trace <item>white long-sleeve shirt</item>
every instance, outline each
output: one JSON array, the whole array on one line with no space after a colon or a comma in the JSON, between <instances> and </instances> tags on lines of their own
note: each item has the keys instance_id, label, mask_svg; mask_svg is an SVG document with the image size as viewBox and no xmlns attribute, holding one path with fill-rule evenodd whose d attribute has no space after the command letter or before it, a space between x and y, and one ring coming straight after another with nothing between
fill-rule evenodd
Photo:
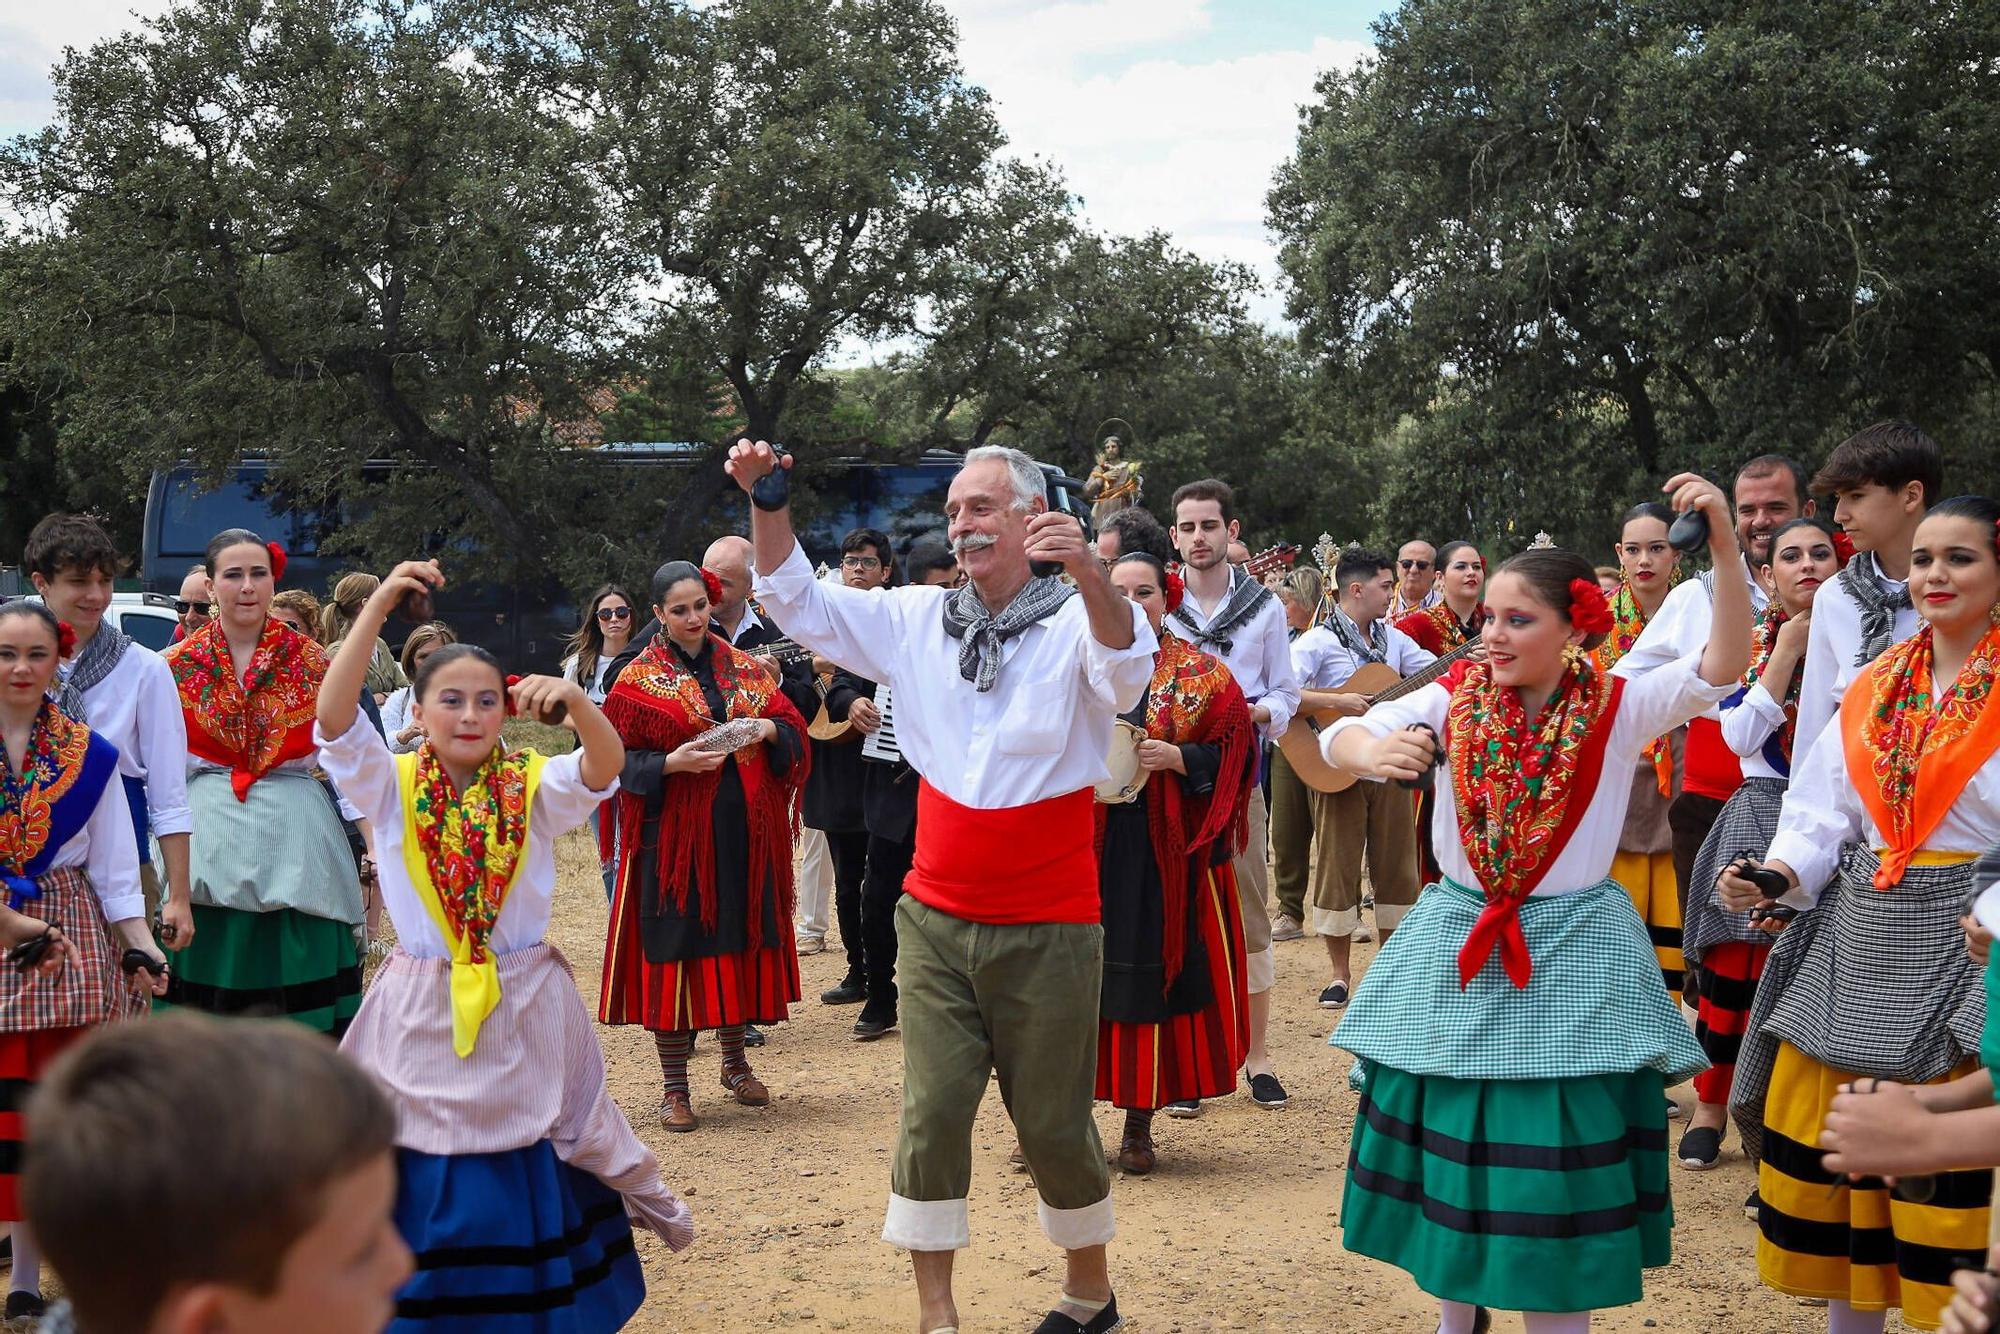
<instances>
[{"instance_id":1,"label":"white long-sleeve shirt","mask_svg":"<svg viewBox=\"0 0 2000 1334\"><path fill-rule=\"evenodd\" d=\"M1199 645L1225 663L1252 707L1262 704L1269 711L1270 721L1262 730L1268 739L1283 736L1300 705L1300 684L1293 666L1290 634L1281 600L1273 596L1230 636L1231 648L1227 654L1217 652L1212 645ZM1212 611L1203 608L1190 590L1180 607L1201 628L1206 628L1227 603L1226 594Z\"/></svg>"},{"instance_id":2,"label":"white long-sleeve shirt","mask_svg":"<svg viewBox=\"0 0 2000 1334\"><path fill-rule=\"evenodd\" d=\"M450 958L451 952L411 879L405 859L405 822L396 760L383 738L359 715L343 735L329 740L314 726L321 764L345 797L373 826L377 869L384 903L394 923L400 948L418 958ZM581 775L582 751L549 758L542 768L531 812L523 864L506 898L488 943L495 954L505 954L540 943L546 937L556 879L554 848L559 836L583 824L605 799L617 791L616 779L604 790L591 790Z\"/></svg>"},{"instance_id":3,"label":"white long-sleeve shirt","mask_svg":"<svg viewBox=\"0 0 2000 1334\"><path fill-rule=\"evenodd\" d=\"M107 783L83 827L55 853L49 868L80 867L86 872L109 923L144 917L145 903L140 877L140 866L130 807L122 785L115 776Z\"/></svg>"},{"instance_id":4,"label":"white long-sleeve shirt","mask_svg":"<svg viewBox=\"0 0 2000 1334\"><path fill-rule=\"evenodd\" d=\"M1131 606L1134 642L1123 650L1106 647L1093 636L1082 597L1070 597L1052 616L1023 630L1002 645L1002 665L992 690L980 693L958 670L960 644L943 627L943 600L952 591L932 585L865 591L817 580L803 551L796 546L783 565L758 580L758 597L794 640L867 679L892 686L897 714L897 739L906 759L938 792L960 805L980 810L1017 807L1072 793L1105 779L1114 720L1139 702L1152 678L1157 640L1138 606Z\"/></svg>"},{"instance_id":5,"label":"white long-sleeve shirt","mask_svg":"<svg viewBox=\"0 0 2000 1334\"><path fill-rule=\"evenodd\" d=\"M1332 628L1323 624L1307 629L1291 642L1290 653L1295 675L1301 688L1320 690L1336 690L1359 670L1364 661L1349 650ZM1437 658L1385 619L1374 626L1375 647L1382 652L1384 664L1401 676L1408 676L1431 665Z\"/></svg>"},{"instance_id":6,"label":"white long-sleeve shirt","mask_svg":"<svg viewBox=\"0 0 2000 1334\"><path fill-rule=\"evenodd\" d=\"M1713 619L1713 598L1705 577L1687 580L1670 592L1632 647L1613 667L1613 674L1632 679L1704 649L1710 638ZM1745 570L1753 617L1762 613L1769 600L1764 587ZM1713 707L1700 716L1718 717Z\"/></svg>"},{"instance_id":7,"label":"white long-sleeve shirt","mask_svg":"<svg viewBox=\"0 0 2000 1334\"><path fill-rule=\"evenodd\" d=\"M1765 778L1788 781L1789 774L1772 765L1764 752L1765 743L1782 728L1785 722L1783 705L1774 698L1761 680L1733 703L1725 703L1721 711L1721 728L1724 741L1738 757L1744 779Z\"/></svg>"},{"instance_id":8,"label":"white long-sleeve shirt","mask_svg":"<svg viewBox=\"0 0 2000 1334\"><path fill-rule=\"evenodd\" d=\"M1813 746L1835 717L1847 687L1866 664L1853 661L1862 645L1861 609L1837 578L1826 581L1815 594L1801 685L1794 750L1795 759ZM1907 582L1893 580L1884 575L1873 552L1859 553L1853 560L1886 594L1907 589ZM1915 633L1921 621L1912 607L1895 611L1891 642L1900 642Z\"/></svg>"},{"instance_id":9,"label":"white long-sleeve shirt","mask_svg":"<svg viewBox=\"0 0 2000 1334\"><path fill-rule=\"evenodd\" d=\"M120 776L144 782L150 827L154 835L187 834L193 827L186 787L187 742L183 715L172 671L157 653L135 642L128 645L110 674L83 694L89 729L118 748Z\"/></svg>"},{"instance_id":10,"label":"white long-sleeve shirt","mask_svg":"<svg viewBox=\"0 0 2000 1334\"><path fill-rule=\"evenodd\" d=\"M1541 897L1591 888L1606 879L1615 858L1632 789L1631 774L1645 748L1657 737L1688 721L1734 688L1733 683L1712 686L1700 676L1701 653L1693 653L1661 669L1625 680L1595 789L1589 795L1584 815L1531 894ZM1451 695L1442 684L1433 684L1406 697L1372 707L1365 715L1340 720L1321 735L1322 750L1330 754L1333 739L1348 728L1361 727L1379 737L1418 723L1428 724L1442 736ZM1433 845L1442 872L1464 886L1484 889L1467 859L1460 839L1456 800L1437 801Z\"/></svg>"},{"instance_id":11,"label":"white long-sleeve shirt","mask_svg":"<svg viewBox=\"0 0 2000 1334\"><path fill-rule=\"evenodd\" d=\"M1797 908L1810 908L1839 871L1843 846L1856 843L1880 850L1887 842L1860 799L1856 783L1874 781L1872 776L1848 773L1843 732L1836 716L1803 757L1795 748L1792 780L1781 811L1779 829L1765 860L1785 862L1799 877L1799 888L1783 896L1781 901ZM1976 854L2000 841L2000 756L1993 757L1977 771L1927 840L1921 850ZM1822 600L1831 584L1819 590Z\"/></svg>"}]
</instances>

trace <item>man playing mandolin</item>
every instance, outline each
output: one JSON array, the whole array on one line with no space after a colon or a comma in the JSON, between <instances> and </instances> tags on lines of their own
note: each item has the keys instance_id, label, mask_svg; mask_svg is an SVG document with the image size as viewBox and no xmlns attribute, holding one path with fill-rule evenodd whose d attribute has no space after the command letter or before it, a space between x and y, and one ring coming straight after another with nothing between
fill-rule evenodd
<instances>
[{"instance_id":1,"label":"man playing mandolin","mask_svg":"<svg viewBox=\"0 0 2000 1334\"><path fill-rule=\"evenodd\" d=\"M1344 1006L1352 991L1351 944L1361 924L1361 883L1364 851L1374 895L1376 921L1384 944L1420 889L1413 804L1405 790L1384 784L1364 782L1337 792L1312 792L1316 844L1322 851L1315 870L1308 928L1325 939L1333 977L1318 999L1322 1009ZM1301 710L1330 718L1366 713L1372 694L1388 682L1428 668L1436 658L1386 619L1394 593L1394 562L1383 554L1352 547L1341 555L1334 570L1338 603L1325 622L1302 633L1291 647L1293 665L1301 686Z\"/></svg>"}]
</instances>

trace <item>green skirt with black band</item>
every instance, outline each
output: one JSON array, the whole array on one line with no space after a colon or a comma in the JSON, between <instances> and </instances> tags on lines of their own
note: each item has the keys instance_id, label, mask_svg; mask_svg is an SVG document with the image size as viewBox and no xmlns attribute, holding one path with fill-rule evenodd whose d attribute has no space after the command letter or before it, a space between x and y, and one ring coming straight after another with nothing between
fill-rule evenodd
<instances>
[{"instance_id":1,"label":"green skirt with black band","mask_svg":"<svg viewBox=\"0 0 2000 1334\"><path fill-rule=\"evenodd\" d=\"M1482 895L1447 880L1424 894L1372 966L1331 1042L1361 1057L1364 1081L1341 1210L1347 1249L1397 1265L1433 1296L1504 1310L1575 1312L1640 1301L1643 1271L1670 1261L1672 1222L1664 1090L1707 1064L1665 991L1646 931L1622 889L1608 880L1590 889L1525 901L1519 916L1534 967L1528 988L1515 988L1493 958L1463 991L1457 982L1457 954L1484 905Z\"/></svg>"}]
</instances>

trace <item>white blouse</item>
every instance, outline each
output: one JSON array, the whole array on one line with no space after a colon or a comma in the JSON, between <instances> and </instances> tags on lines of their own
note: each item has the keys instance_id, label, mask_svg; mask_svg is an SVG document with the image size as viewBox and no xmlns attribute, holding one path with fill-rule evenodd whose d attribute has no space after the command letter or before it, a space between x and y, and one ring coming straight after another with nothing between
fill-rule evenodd
<instances>
[{"instance_id":1,"label":"white blouse","mask_svg":"<svg viewBox=\"0 0 2000 1334\"><path fill-rule=\"evenodd\" d=\"M187 797L184 758L188 749L184 717L172 671L157 653L135 642L127 645L116 666L100 683L83 693L88 725L91 731L119 748L119 774L145 782L151 832L156 836L191 833L192 819ZM63 676L68 677L70 666L63 667Z\"/></svg>"},{"instance_id":2,"label":"white blouse","mask_svg":"<svg viewBox=\"0 0 2000 1334\"><path fill-rule=\"evenodd\" d=\"M113 772L83 827L55 853L49 869L77 867L86 871L108 923L144 917L145 907L131 807L118 774Z\"/></svg>"},{"instance_id":3,"label":"white blouse","mask_svg":"<svg viewBox=\"0 0 2000 1334\"><path fill-rule=\"evenodd\" d=\"M315 728L323 768L373 826L379 882L401 949L418 958L449 958L452 953L411 879L404 855L405 828L397 763L380 735L359 716L341 737L328 739ZM542 768L531 811L525 859L504 903L489 942L494 953L505 954L541 943L547 932L556 877L554 850L557 838L583 824L602 802L618 790L616 779L604 790L591 790L581 776L582 751L549 758Z\"/></svg>"},{"instance_id":4,"label":"white blouse","mask_svg":"<svg viewBox=\"0 0 2000 1334\"><path fill-rule=\"evenodd\" d=\"M1700 677L1701 652L1695 652L1641 676L1625 678L1598 780L1580 822L1531 895L1546 896L1592 888L1606 879L1615 858L1632 789L1631 774L1646 747L1659 736L1697 716L1736 687L1734 682L1714 686ZM1433 684L1406 697L1373 707L1363 716L1340 720L1321 735L1322 750L1330 755L1332 739L1350 727L1362 727L1378 737L1422 722L1443 733L1451 694L1442 684ZM1469 863L1460 840L1457 801L1438 801L1433 846L1442 872L1464 886L1484 889ZM1450 781L1448 764L1439 771L1441 784Z\"/></svg>"},{"instance_id":5,"label":"white blouse","mask_svg":"<svg viewBox=\"0 0 2000 1334\"><path fill-rule=\"evenodd\" d=\"M387 743L393 753L408 753L417 749L425 739L420 733L407 742L400 741L399 734L410 724L413 699L413 686L404 686L391 693L379 708Z\"/></svg>"},{"instance_id":6,"label":"white blouse","mask_svg":"<svg viewBox=\"0 0 2000 1334\"><path fill-rule=\"evenodd\" d=\"M1795 750L1793 777L1782 808L1778 833L1765 860L1782 861L1799 876L1800 888L1783 896L1782 903L1808 909L1838 873L1844 844L1863 844L1879 851L1887 842L1862 803L1846 764L1843 730L1837 713L1802 761ZM2000 841L2000 754L1995 754L1973 776L1921 849L1975 855ZM1867 774L1860 781L1874 781Z\"/></svg>"},{"instance_id":7,"label":"white blouse","mask_svg":"<svg viewBox=\"0 0 2000 1334\"><path fill-rule=\"evenodd\" d=\"M1721 729L1724 741L1739 758L1742 776L1746 778L1764 778L1788 782L1789 774L1778 771L1763 755L1764 744L1785 725L1785 710L1760 680L1733 704L1724 704L1721 713Z\"/></svg>"}]
</instances>

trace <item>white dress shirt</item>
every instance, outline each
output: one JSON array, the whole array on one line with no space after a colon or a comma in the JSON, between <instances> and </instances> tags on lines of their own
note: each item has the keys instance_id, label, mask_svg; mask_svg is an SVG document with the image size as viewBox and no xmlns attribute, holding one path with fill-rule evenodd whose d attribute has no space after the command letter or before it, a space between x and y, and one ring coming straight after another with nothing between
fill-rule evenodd
<instances>
[{"instance_id":1,"label":"white dress shirt","mask_svg":"<svg viewBox=\"0 0 2000 1334\"><path fill-rule=\"evenodd\" d=\"M1258 611L1232 633L1230 653L1223 654L1207 643L1197 646L1219 658L1227 666L1252 707L1262 704L1270 714L1270 722L1261 730L1267 739L1281 738L1300 705L1299 684L1292 662L1290 633L1281 600L1273 594ZM1206 628L1228 600L1226 593L1212 611L1202 607L1190 588L1179 609L1191 617L1199 628ZM1249 578L1239 571L1233 571L1232 588L1236 579Z\"/></svg>"},{"instance_id":2,"label":"white dress shirt","mask_svg":"<svg viewBox=\"0 0 2000 1334\"><path fill-rule=\"evenodd\" d=\"M1822 584L1814 597L1806 657L1803 665L1794 754L1795 759L1812 747L1836 715L1846 688L1860 670L1854 659L1862 644L1860 608L1836 577ZM1858 553L1853 560L1887 593L1907 588L1907 582L1890 579L1883 574L1873 552ZM1913 635L1921 623L1913 607L1896 610L1890 642L1898 642Z\"/></svg>"},{"instance_id":3,"label":"white dress shirt","mask_svg":"<svg viewBox=\"0 0 2000 1334\"><path fill-rule=\"evenodd\" d=\"M1612 674L1632 679L1706 648L1713 622L1713 602L1706 576L1686 580L1670 592L1630 650L1614 665ZM1768 593L1745 569L1745 576L1753 615L1761 615L1768 602ZM1717 709L1711 708L1701 716L1717 718Z\"/></svg>"},{"instance_id":4,"label":"white dress shirt","mask_svg":"<svg viewBox=\"0 0 2000 1334\"><path fill-rule=\"evenodd\" d=\"M1331 627L1321 624L1304 631L1291 644L1290 657L1300 687L1317 690L1337 690L1364 665L1364 661L1351 652ZM1437 658L1385 619L1367 628L1356 627L1364 639L1382 652L1384 665L1406 677L1431 665Z\"/></svg>"},{"instance_id":5,"label":"white dress shirt","mask_svg":"<svg viewBox=\"0 0 2000 1334\"><path fill-rule=\"evenodd\" d=\"M1847 767L1843 732L1837 718L1821 732L1808 754L1794 750L1793 776L1782 809L1778 831L1765 860L1783 862L1799 876L1799 888L1783 896L1782 903L1809 909L1839 871L1843 846L1858 843L1880 851L1887 842L1864 806ZM2000 755L1994 756L1976 772L1921 849L1976 854L2000 841ZM1818 623L1818 606L1832 584L1823 586L1815 602L1814 623ZM1857 781L1872 782L1872 777L1864 774Z\"/></svg>"},{"instance_id":6,"label":"white dress shirt","mask_svg":"<svg viewBox=\"0 0 2000 1334\"><path fill-rule=\"evenodd\" d=\"M986 809L1017 807L1079 791L1108 777L1107 759L1115 718L1140 702L1152 678L1157 641L1138 606L1131 605L1134 642L1124 650L1107 647L1094 638L1082 597L1070 597L1052 616L1021 631L1002 645L1002 665L992 690L980 693L958 670L960 643L943 629L942 601L952 591L934 585L862 590L816 580L806 555L796 545L782 566L759 580L758 595L795 641L867 679L892 686L899 744L907 761L940 793L963 807Z\"/></svg>"},{"instance_id":7,"label":"white dress shirt","mask_svg":"<svg viewBox=\"0 0 2000 1334\"><path fill-rule=\"evenodd\" d=\"M102 907L106 921L111 923L144 917L145 903L140 877L140 867L130 805L116 774L106 783L98 801L82 828L54 854L49 869L80 867L85 871Z\"/></svg>"},{"instance_id":8,"label":"white dress shirt","mask_svg":"<svg viewBox=\"0 0 2000 1334\"><path fill-rule=\"evenodd\" d=\"M151 831L154 836L191 833L192 821L186 790L187 741L183 713L172 671L157 653L135 642L128 645L110 674L83 694L89 729L119 748L119 775L144 782ZM61 669L67 678L70 666Z\"/></svg>"},{"instance_id":9,"label":"white dress shirt","mask_svg":"<svg viewBox=\"0 0 2000 1334\"><path fill-rule=\"evenodd\" d=\"M1625 680L1595 789L1573 834L1533 890L1531 896L1547 896L1591 888L1606 879L1615 858L1632 789L1631 775L1642 753L1655 738L1686 722L1735 688L1733 683L1712 686L1699 675L1701 655L1697 652L1649 674ZM1350 727L1362 727L1379 737L1418 723L1428 724L1442 736L1451 695L1442 684L1432 684L1406 697L1373 707L1363 716L1339 720L1321 735L1322 750L1330 755L1333 738ZM1457 801L1437 801L1433 845L1442 872L1464 886L1482 889L1460 842ZM1442 770L1441 784L1449 784L1449 768Z\"/></svg>"},{"instance_id":10,"label":"white dress shirt","mask_svg":"<svg viewBox=\"0 0 2000 1334\"><path fill-rule=\"evenodd\" d=\"M1733 703L1724 703L1721 712L1721 728L1724 741L1739 758L1744 779L1765 778L1788 781L1790 775L1774 767L1764 754L1765 743L1785 724L1785 710L1760 680Z\"/></svg>"},{"instance_id":11,"label":"white dress shirt","mask_svg":"<svg viewBox=\"0 0 2000 1334\"><path fill-rule=\"evenodd\" d=\"M418 958L449 958L452 953L411 879L405 859L405 825L397 763L382 737L360 716L340 737L328 740L314 727L321 763L338 788L373 826L377 871L385 905L394 924L399 948ZM554 848L559 837L585 823L600 804L618 790L616 778L604 791L590 790L581 774L582 751L549 758L542 768L531 811L523 864L505 899L488 944L499 955L533 946L546 937L556 879Z\"/></svg>"}]
</instances>

